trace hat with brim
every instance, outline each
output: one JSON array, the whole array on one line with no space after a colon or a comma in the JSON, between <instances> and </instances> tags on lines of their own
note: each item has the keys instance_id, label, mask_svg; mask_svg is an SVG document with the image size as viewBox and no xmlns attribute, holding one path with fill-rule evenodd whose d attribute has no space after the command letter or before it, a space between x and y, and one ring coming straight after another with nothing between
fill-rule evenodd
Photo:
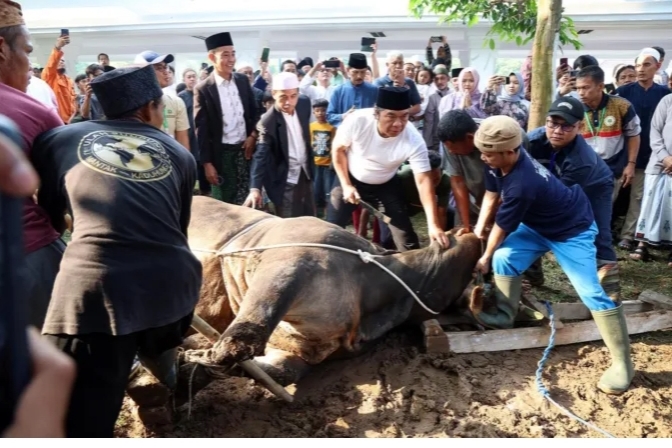
<instances>
[{"instance_id":1,"label":"hat with brim","mask_svg":"<svg viewBox=\"0 0 672 448\"><path fill-rule=\"evenodd\" d=\"M349 59L348 66L353 69L366 69L368 64L367 63L367 59L365 54L359 53L351 53Z\"/></svg>"},{"instance_id":2,"label":"hat with brim","mask_svg":"<svg viewBox=\"0 0 672 448\"><path fill-rule=\"evenodd\" d=\"M411 109L410 90L408 87L379 87L377 97L376 106L381 109L387 110L400 111Z\"/></svg>"},{"instance_id":3,"label":"hat with brim","mask_svg":"<svg viewBox=\"0 0 672 448\"><path fill-rule=\"evenodd\" d=\"M163 96L163 92L158 83L153 67L146 64L140 67L134 66L119 68L101 75L90 82L91 88L107 117L118 117L137 109Z\"/></svg>"},{"instance_id":4,"label":"hat with brim","mask_svg":"<svg viewBox=\"0 0 672 448\"><path fill-rule=\"evenodd\" d=\"M554 101L549 110L547 116L553 116L562 118L568 124L572 125L583 119L584 115L584 106L579 100L571 96L563 96Z\"/></svg>"},{"instance_id":5,"label":"hat with brim","mask_svg":"<svg viewBox=\"0 0 672 448\"><path fill-rule=\"evenodd\" d=\"M208 52L209 51L222 47L229 46L234 46L233 42L230 32L223 32L221 33L215 34L205 39L206 48Z\"/></svg>"},{"instance_id":6,"label":"hat with brim","mask_svg":"<svg viewBox=\"0 0 672 448\"><path fill-rule=\"evenodd\" d=\"M161 55L155 52L151 51L144 51L136 56L133 64L150 64L150 65L162 63L171 64L174 60L174 56L171 54Z\"/></svg>"},{"instance_id":7,"label":"hat with brim","mask_svg":"<svg viewBox=\"0 0 672 448\"><path fill-rule=\"evenodd\" d=\"M474 144L481 152L490 153L499 153L513 150L521 146L522 141L521 128L517 121L508 116L502 115L497 115L486 118L482 121L474 137Z\"/></svg>"}]
</instances>

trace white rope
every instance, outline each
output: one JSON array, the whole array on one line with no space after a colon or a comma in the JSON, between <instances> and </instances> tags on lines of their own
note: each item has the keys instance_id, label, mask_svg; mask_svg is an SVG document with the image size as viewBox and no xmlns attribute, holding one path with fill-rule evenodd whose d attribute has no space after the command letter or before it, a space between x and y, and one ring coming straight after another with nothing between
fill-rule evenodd
<instances>
[{"instance_id":1,"label":"white rope","mask_svg":"<svg viewBox=\"0 0 672 448\"><path fill-rule=\"evenodd\" d=\"M376 255L360 250L357 251L327 244L313 243L288 243L251 248L241 249L230 251L221 250L218 252L210 251L222 257L235 254L249 252L270 250L271 249L302 247L320 248L336 250L358 256L365 263L373 263L387 273L406 289L406 290L415 300L420 306L430 313L436 315L441 313L428 308L411 288L393 272L376 260L376 258L381 258L383 255Z\"/></svg>"}]
</instances>

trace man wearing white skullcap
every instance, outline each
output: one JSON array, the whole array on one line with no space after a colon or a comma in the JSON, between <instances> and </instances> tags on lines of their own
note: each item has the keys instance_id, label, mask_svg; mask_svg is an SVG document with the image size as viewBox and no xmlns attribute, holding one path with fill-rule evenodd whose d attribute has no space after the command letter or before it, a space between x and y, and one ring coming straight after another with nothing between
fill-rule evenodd
<instances>
[{"instance_id":1,"label":"man wearing white skullcap","mask_svg":"<svg viewBox=\"0 0 672 448\"><path fill-rule=\"evenodd\" d=\"M312 182L314 163L311 150L309 132L311 112L311 105L308 97L299 93L299 81L295 73L283 72L273 76L272 85L272 94L275 101L274 107L268 110L262 117L257 126L258 140L252 163L250 181L250 194L243 205L250 207L261 206L262 200L261 190L263 186L269 198L276 208L276 214L284 218L316 215Z\"/></svg>"}]
</instances>

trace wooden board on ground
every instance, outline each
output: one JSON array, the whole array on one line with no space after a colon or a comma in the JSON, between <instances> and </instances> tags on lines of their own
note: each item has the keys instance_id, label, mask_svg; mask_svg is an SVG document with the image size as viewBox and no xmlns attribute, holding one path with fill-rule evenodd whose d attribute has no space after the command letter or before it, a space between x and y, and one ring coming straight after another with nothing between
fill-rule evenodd
<instances>
[{"instance_id":1,"label":"wooden board on ground","mask_svg":"<svg viewBox=\"0 0 672 448\"><path fill-rule=\"evenodd\" d=\"M547 347L551 329L547 327L533 327L504 330L453 332L446 333L449 343L449 350L454 353L466 353L489 352L511 350ZM672 327L672 311L660 310L655 310L647 312L626 315L629 334L637 334L660 330ZM595 341L602 339L595 323L591 321L564 324L564 328L556 330L555 345L565 345Z\"/></svg>"},{"instance_id":2,"label":"wooden board on ground","mask_svg":"<svg viewBox=\"0 0 672 448\"><path fill-rule=\"evenodd\" d=\"M640 294L639 299L641 301L651 305L657 308L668 310L672 310L672 298L666 296L657 292L649 290L645 290Z\"/></svg>"}]
</instances>

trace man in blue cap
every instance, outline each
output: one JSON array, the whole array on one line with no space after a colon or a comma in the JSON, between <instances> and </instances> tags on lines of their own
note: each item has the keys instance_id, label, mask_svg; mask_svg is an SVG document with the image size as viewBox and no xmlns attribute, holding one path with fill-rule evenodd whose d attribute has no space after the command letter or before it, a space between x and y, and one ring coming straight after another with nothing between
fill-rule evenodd
<instances>
[{"instance_id":1,"label":"man in blue cap","mask_svg":"<svg viewBox=\"0 0 672 448\"><path fill-rule=\"evenodd\" d=\"M188 132L190 127L186 106L181 98L175 95L169 94L164 91L163 102L165 106L161 129L176 140L188 150L191 150L189 140L189 136ZM157 80L161 88L164 89L169 86L169 64L174 63L174 56L170 54L165 55L161 55L153 51L144 51L136 56L134 63L140 65L151 65L156 73Z\"/></svg>"}]
</instances>

